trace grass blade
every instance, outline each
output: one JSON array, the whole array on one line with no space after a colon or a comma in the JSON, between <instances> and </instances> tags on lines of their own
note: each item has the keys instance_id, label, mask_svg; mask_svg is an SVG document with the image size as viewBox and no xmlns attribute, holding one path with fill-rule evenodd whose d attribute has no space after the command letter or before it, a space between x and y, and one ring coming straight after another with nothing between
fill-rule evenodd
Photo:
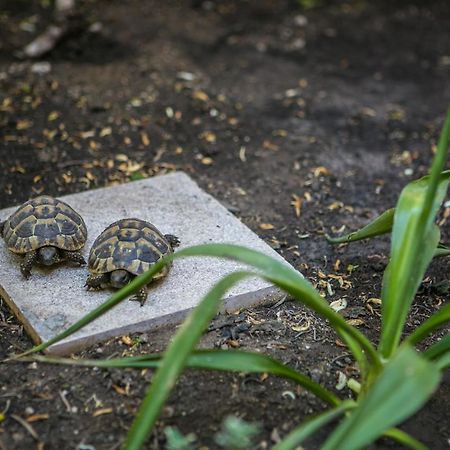
<instances>
[{"instance_id":1,"label":"grass blade","mask_svg":"<svg viewBox=\"0 0 450 450\"><path fill-rule=\"evenodd\" d=\"M409 448L413 450L429 450L426 446L419 441L412 437L412 436L397 428L392 428L383 434L384 437L388 437L403 445L404 446Z\"/></svg>"},{"instance_id":2,"label":"grass blade","mask_svg":"<svg viewBox=\"0 0 450 450\"><path fill-rule=\"evenodd\" d=\"M241 262L257 269L258 273L252 275L262 276L289 293L299 301L330 321L337 331L342 333L344 339L351 339L361 347L373 363L373 367L377 369L381 368L379 357L372 344L360 331L348 324L342 316L336 313L305 278L289 266L262 253L239 246L226 244L207 244L183 249L162 259L147 272L139 276L128 285L116 293L100 306L78 321L62 333L48 341L35 347L19 356L25 355L42 350L68 336L94 320L100 315L116 305L140 287L146 285L163 266L174 259L193 256L209 256L226 258Z\"/></svg>"},{"instance_id":3,"label":"grass blade","mask_svg":"<svg viewBox=\"0 0 450 450\"><path fill-rule=\"evenodd\" d=\"M436 366L437 366L439 370L443 371L450 367L450 352L447 352L439 358L436 362Z\"/></svg>"},{"instance_id":4,"label":"grass blade","mask_svg":"<svg viewBox=\"0 0 450 450\"><path fill-rule=\"evenodd\" d=\"M271 450L295 450L304 440L324 426L342 415L347 411L355 407L357 405L352 401L344 401L338 406L319 415L314 418L307 421L295 429L286 437Z\"/></svg>"},{"instance_id":5,"label":"grass blade","mask_svg":"<svg viewBox=\"0 0 450 450\"><path fill-rule=\"evenodd\" d=\"M440 328L449 322L450 322L450 303L448 303L435 313L406 338L405 342L411 345L415 345L419 343L428 336L434 331Z\"/></svg>"},{"instance_id":6,"label":"grass blade","mask_svg":"<svg viewBox=\"0 0 450 450\"><path fill-rule=\"evenodd\" d=\"M321 450L357 450L363 448L392 427L399 423L419 409L427 400L438 386L441 376L440 372L436 366L420 356L414 349L408 346L402 346L386 365L384 369L367 394L358 404L348 417L339 425L323 446Z\"/></svg>"},{"instance_id":7,"label":"grass blade","mask_svg":"<svg viewBox=\"0 0 450 450\"><path fill-rule=\"evenodd\" d=\"M439 257L450 256L450 247L448 247L442 244L439 244L437 249L436 250L434 257Z\"/></svg>"},{"instance_id":8,"label":"grass blade","mask_svg":"<svg viewBox=\"0 0 450 450\"><path fill-rule=\"evenodd\" d=\"M395 210L396 209L392 208L387 210L370 223L359 230L355 231L343 236L339 237L331 237L327 235L326 238L331 244L347 243L352 242L380 235L385 234L391 231L393 224Z\"/></svg>"},{"instance_id":9,"label":"grass blade","mask_svg":"<svg viewBox=\"0 0 450 450\"><path fill-rule=\"evenodd\" d=\"M424 352L424 356L431 360L433 360L439 358L443 355L447 353L449 353L450 355L450 334L447 334L439 341L432 345Z\"/></svg>"},{"instance_id":10,"label":"grass blade","mask_svg":"<svg viewBox=\"0 0 450 450\"><path fill-rule=\"evenodd\" d=\"M188 357L185 367L193 369L257 373L266 373L293 381L308 390L327 403L334 406L340 404L340 399L305 375L266 355L250 352L231 350L195 350ZM68 358L49 357L36 355L33 359L41 362L91 367L112 368L132 368L136 369L151 368L157 368L161 366L162 354L151 354L135 357L131 357L103 360L76 360Z\"/></svg>"},{"instance_id":11,"label":"grass blade","mask_svg":"<svg viewBox=\"0 0 450 450\"><path fill-rule=\"evenodd\" d=\"M249 276L249 272L235 272L225 277L214 286L183 323L166 352L161 366L157 371L141 405L122 448L126 450L140 450L145 442L181 372L185 366L189 355L197 343L209 323L217 312L222 298L228 289L238 282Z\"/></svg>"},{"instance_id":12,"label":"grass blade","mask_svg":"<svg viewBox=\"0 0 450 450\"><path fill-rule=\"evenodd\" d=\"M384 276L382 295L382 330L379 348L384 358L389 358L398 346L408 311L427 267L438 246L440 234L439 229L434 223L437 212L447 192L450 176L450 171L443 172L449 150L450 128L450 107L449 107L429 176L408 184L403 190L397 205L394 220L391 249L391 259Z\"/></svg>"}]
</instances>

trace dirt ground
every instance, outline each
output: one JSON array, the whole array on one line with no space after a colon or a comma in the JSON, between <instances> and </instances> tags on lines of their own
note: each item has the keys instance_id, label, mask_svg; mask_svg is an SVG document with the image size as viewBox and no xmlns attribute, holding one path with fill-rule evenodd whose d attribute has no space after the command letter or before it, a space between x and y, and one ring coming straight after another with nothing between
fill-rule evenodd
<instances>
[{"instance_id":1,"label":"dirt ground","mask_svg":"<svg viewBox=\"0 0 450 450\"><path fill-rule=\"evenodd\" d=\"M341 312L348 318L358 320L360 329L376 340L380 324L377 306L367 300L380 297L380 286L389 246L388 237L342 247L330 247L323 233L349 232L394 204L403 184L426 173L450 96L450 9L447 1L334 1L305 12L295 1L186 1L91 0L81 3L79 27L44 59L50 66L18 59L18 51L49 24L51 12L44 1L0 0L0 208L12 206L40 193L61 195L153 176L175 170L187 172L320 288L330 301L346 297L349 306ZM0 409L6 418L0 424L0 449L119 449L153 373L66 368L37 364L9 363L0 366ZM308 415L319 411L325 406L288 382L271 377L187 371L178 384L146 449L164 449L164 426L172 425L197 435L197 449L217 449L213 436L228 413L261 425L257 449L269 448ZM243 349L263 351L303 371L335 391L339 373L353 374L353 361L324 322L305 311L296 302L287 301L282 305L260 308L216 320L202 342L204 347L238 346ZM421 412L401 426L433 449L448 448L450 385L448 377ZM411 312L408 329L418 325L448 299L449 260L434 261ZM163 350L174 330L166 329L117 339L82 352L82 356L100 358ZM30 347L31 343L3 303L0 310L0 358ZM307 449L317 449L329 429L310 439ZM449 242L449 225L442 213L444 242ZM399 448L382 440L372 448ZM342 285L331 275L341 275ZM339 393L345 397L351 394L345 389Z\"/></svg>"}]
</instances>

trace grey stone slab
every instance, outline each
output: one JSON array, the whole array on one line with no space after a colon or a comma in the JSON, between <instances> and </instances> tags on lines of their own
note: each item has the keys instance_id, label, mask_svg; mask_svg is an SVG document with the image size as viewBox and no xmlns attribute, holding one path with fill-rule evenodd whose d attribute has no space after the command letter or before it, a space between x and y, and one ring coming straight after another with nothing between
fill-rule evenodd
<instances>
[{"instance_id":1,"label":"grey stone slab","mask_svg":"<svg viewBox=\"0 0 450 450\"><path fill-rule=\"evenodd\" d=\"M86 259L93 240L109 224L121 218L138 217L153 223L163 232L177 235L181 241L180 248L205 243L231 243L243 245L263 252L289 264L210 195L201 190L195 182L184 173L179 172L113 187L61 197L83 216L88 228L89 237L83 252ZM197 257L176 260L167 278L149 288L149 298L142 308L138 303L126 300L103 316L73 335L51 347L50 351L56 353L68 353L107 338L137 331L144 331L166 324L180 322L210 288L227 273L244 268L240 264L222 259ZM87 275L87 269L61 265L51 269L35 267L30 280L23 280L19 270L20 257L10 253L1 240L0 245L0 293L22 322L34 341L48 340L106 300L112 291L87 292L83 286ZM283 294L267 282L258 278L250 278L233 287L224 300L223 309L230 311L257 304L279 300ZM0 219L6 219L16 208L0 210Z\"/></svg>"}]
</instances>

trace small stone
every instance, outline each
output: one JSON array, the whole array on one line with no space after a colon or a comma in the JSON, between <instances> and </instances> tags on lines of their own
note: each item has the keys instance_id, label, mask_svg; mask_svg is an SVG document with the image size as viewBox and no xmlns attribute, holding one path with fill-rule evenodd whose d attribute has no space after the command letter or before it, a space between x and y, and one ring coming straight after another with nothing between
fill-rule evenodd
<instances>
[{"instance_id":1,"label":"small stone","mask_svg":"<svg viewBox=\"0 0 450 450\"><path fill-rule=\"evenodd\" d=\"M40 75L44 75L50 72L52 68L51 63L44 61L40 61L42 62L37 62L32 65L31 68L31 72Z\"/></svg>"},{"instance_id":2,"label":"small stone","mask_svg":"<svg viewBox=\"0 0 450 450\"><path fill-rule=\"evenodd\" d=\"M308 20L306 16L302 15L296 15L294 18L294 24L299 27L304 27L308 24Z\"/></svg>"}]
</instances>

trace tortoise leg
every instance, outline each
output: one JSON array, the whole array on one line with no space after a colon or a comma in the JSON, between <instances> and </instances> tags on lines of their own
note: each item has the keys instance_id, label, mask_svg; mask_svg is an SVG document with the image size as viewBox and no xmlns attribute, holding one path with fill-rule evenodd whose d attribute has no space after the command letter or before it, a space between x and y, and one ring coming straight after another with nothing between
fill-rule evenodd
<instances>
[{"instance_id":1,"label":"tortoise leg","mask_svg":"<svg viewBox=\"0 0 450 450\"><path fill-rule=\"evenodd\" d=\"M36 263L37 259L37 252L36 250L26 253L24 259L20 265L20 269L23 276L27 279L31 274L31 270L34 264Z\"/></svg>"},{"instance_id":2,"label":"tortoise leg","mask_svg":"<svg viewBox=\"0 0 450 450\"><path fill-rule=\"evenodd\" d=\"M91 289L97 290L95 289L101 289L102 285L107 284L108 284L109 280L109 276L105 273L106 274L90 274L87 279L85 285L89 291Z\"/></svg>"},{"instance_id":3,"label":"tortoise leg","mask_svg":"<svg viewBox=\"0 0 450 450\"><path fill-rule=\"evenodd\" d=\"M61 255L63 259L76 263L81 266L87 265L85 260L79 251L71 251L61 250Z\"/></svg>"},{"instance_id":4,"label":"tortoise leg","mask_svg":"<svg viewBox=\"0 0 450 450\"><path fill-rule=\"evenodd\" d=\"M173 248L179 246L180 242L179 238L177 236L169 234L164 235L165 238L171 246Z\"/></svg>"},{"instance_id":5,"label":"tortoise leg","mask_svg":"<svg viewBox=\"0 0 450 450\"><path fill-rule=\"evenodd\" d=\"M130 298L131 301L139 301L141 307L144 305L147 299L148 294L147 289L146 287L142 287L137 293L137 294Z\"/></svg>"}]
</instances>

